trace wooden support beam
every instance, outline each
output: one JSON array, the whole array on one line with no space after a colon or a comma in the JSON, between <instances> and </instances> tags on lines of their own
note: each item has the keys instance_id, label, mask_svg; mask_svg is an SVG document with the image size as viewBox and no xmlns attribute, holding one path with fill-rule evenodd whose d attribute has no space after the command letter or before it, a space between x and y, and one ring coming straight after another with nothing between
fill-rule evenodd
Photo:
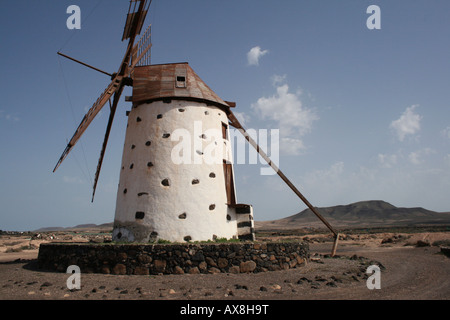
<instances>
[{"instance_id":1,"label":"wooden support beam","mask_svg":"<svg viewBox=\"0 0 450 320\"><path fill-rule=\"evenodd\" d=\"M336 238L332 251L332 257L335 254L337 246L339 235L338 233L318 211L303 195L295 186L284 174L271 160L263 150L259 146L250 136L242 126L237 119L230 109L228 112L228 117L232 126L235 127L256 150L260 155L274 170L281 178L290 188L308 207L327 227L335 236Z\"/></svg>"}]
</instances>

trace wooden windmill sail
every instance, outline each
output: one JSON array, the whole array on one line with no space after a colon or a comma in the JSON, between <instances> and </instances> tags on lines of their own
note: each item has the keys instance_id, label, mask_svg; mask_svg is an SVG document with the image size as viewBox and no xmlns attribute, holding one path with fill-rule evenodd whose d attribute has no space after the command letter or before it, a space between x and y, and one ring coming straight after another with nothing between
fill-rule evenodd
<instances>
[{"instance_id":1,"label":"wooden windmill sail","mask_svg":"<svg viewBox=\"0 0 450 320\"><path fill-rule=\"evenodd\" d=\"M132 86L132 76L135 66L142 61L149 61L151 42L149 41L151 32L149 27L139 42L135 45L134 43L136 38L141 32L151 1L145 0L131 0L123 33L122 41L129 40L125 54L117 72L111 75L111 82L86 114L79 125L60 158L53 171L55 172L79 140L93 120L107 103L110 102L110 114L103 144L100 155L94 181L92 201L93 201L109 136L112 125L119 100L125 86ZM114 99L111 105L111 98ZM79 61L72 59L77 62Z\"/></svg>"},{"instance_id":2,"label":"wooden windmill sail","mask_svg":"<svg viewBox=\"0 0 450 320\"><path fill-rule=\"evenodd\" d=\"M244 239L254 239L254 235L251 206L238 204L236 200L232 167L227 166L224 158L222 179L226 184L226 196L220 198L224 204L223 218L226 222L218 222L209 216L198 216L190 223L191 213L182 212L182 207L172 205L186 192L189 202L202 202L207 197L181 187L171 197L166 195L160 185L146 190L137 190L136 184L140 189L152 184L144 175L153 175L151 179L161 176L161 172L168 171L174 172L182 176L188 173L203 175L195 170L174 167L157 152L160 165L158 173L152 173L157 164L149 160L142 160L143 153L135 155L137 147L134 142L146 138L145 146L149 147L153 144L149 137L153 139L161 139L160 135L163 128L156 128L163 117L167 126L173 129L176 124L182 123L179 117L195 119L213 112L217 119L211 123L222 130L229 125L235 127L257 151L299 198L307 205L336 237L331 255L335 253L339 235L335 229L327 222L248 134L232 112L235 103L226 102L217 96L186 63L178 64L150 65L151 32L149 27L142 35L139 41L135 44L136 37L141 33L151 2L146 0L131 0L122 38L129 41L125 54L117 72L111 75L111 82L84 117L62 154L54 170L58 168L79 140L87 128L106 103L110 103L110 114L95 176L92 200L93 201L111 128L119 100L125 86L133 86L133 108L129 113L129 126L126 138L116 208L116 220L113 235L116 239L141 240L149 240L158 236L175 234L185 240L206 240L186 235L182 238L181 231L197 228L212 229L215 237L230 224L247 230ZM170 214L161 218L158 214L166 208L162 200L171 205L171 211L180 210L174 219ZM206 179L210 185L203 189L214 193L216 182L207 179L216 179L217 175L213 170ZM205 181L192 176L192 185L202 185ZM167 189L170 184L168 178L161 180L162 187ZM142 166L137 173L131 171L135 165L135 160ZM209 210L213 211L218 209L215 203L209 205ZM150 219L145 210L153 211ZM203 223L218 224L214 226L209 225L199 226ZM181 177L173 177L178 182L182 181ZM150 118L144 125L142 118ZM164 133L163 139L168 137L171 133ZM197 211L203 210L199 207L190 210ZM164 147L162 153L167 152L168 147ZM223 233L227 237L234 232ZM143 199L152 196L152 201ZM79 61L61 54L66 57L75 61ZM192 111L191 115L185 115Z\"/></svg>"}]
</instances>

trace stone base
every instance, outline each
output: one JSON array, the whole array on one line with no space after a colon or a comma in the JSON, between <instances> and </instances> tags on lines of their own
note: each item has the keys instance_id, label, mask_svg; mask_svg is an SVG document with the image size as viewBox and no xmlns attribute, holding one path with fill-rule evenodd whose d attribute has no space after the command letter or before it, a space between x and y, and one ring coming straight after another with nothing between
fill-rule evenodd
<instances>
[{"instance_id":1,"label":"stone base","mask_svg":"<svg viewBox=\"0 0 450 320\"><path fill-rule=\"evenodd\" d=\"M81 273L95 273L129 275L204 273L254 273L289 269L304 266L309 259L309 246L307 242L278 243L253 242L249 243L159 244L104 244L82 243L48 243L40 245L38 260L39 268L52 271L65 272L70 265L76 265L81 268Z\"/></svg>"}]
</instances>

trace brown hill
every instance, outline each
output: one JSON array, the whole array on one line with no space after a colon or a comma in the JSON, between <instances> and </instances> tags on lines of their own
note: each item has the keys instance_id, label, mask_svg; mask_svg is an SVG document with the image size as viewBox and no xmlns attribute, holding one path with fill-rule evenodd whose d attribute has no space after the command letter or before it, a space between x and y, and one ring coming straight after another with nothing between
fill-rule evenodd
<instances>
[{"instance_id":1,"label":"brown hill","mask_svg":"<svg viewBox=\"0 0 450 320\"><path fill-rule=\"evenodd\" d=\"M408 208L396 207L387 202L374 200L358 202L347 205L340 205L331 207L317 208L320 214L333 226L355 228L403 226L418 226L429 225L450 224L450 213L441 213L428 210L420 207L414 208ZM279 220L255 222L255 227L259 230L297 229L310 227L317 228L324 226L322 222L318 219L310 209L306 209L301 212L296 214Z\"/></svg>"}]
</instances>

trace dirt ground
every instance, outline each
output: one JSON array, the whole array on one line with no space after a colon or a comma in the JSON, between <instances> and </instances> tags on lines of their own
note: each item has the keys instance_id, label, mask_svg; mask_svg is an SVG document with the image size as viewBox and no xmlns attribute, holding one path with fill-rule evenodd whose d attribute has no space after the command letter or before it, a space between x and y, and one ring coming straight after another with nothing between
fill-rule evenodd
<instances>
[{"instance_id":1,"label":"dirt ground","mask_svg":"<svg viewBox=\"0 0 450 320\"><path fill-rule=\"evenodd\" d=\"M219 300L223 301L252 300L264 301L273 300L450 300L450 258L440 252L440 245L450 243L450 232L429 232L408 234L392 233L342 235L338 248L336 257L329 257L332 245L326 235L311 235L298 237L310 241L311 261L303 268L252 274L199 274L135 276L92 274L81 274L81 290L69 290L66 285L69 275L64 273L47 272L37 269L36 264L39 243L52 240L32 239L25 237L0 236L0 300L189 300ZM367 289L367 278L373 274L365 273L369 265L377 265L381 269L380 279L381 289Z\"/></svg>"}]
</instances>

